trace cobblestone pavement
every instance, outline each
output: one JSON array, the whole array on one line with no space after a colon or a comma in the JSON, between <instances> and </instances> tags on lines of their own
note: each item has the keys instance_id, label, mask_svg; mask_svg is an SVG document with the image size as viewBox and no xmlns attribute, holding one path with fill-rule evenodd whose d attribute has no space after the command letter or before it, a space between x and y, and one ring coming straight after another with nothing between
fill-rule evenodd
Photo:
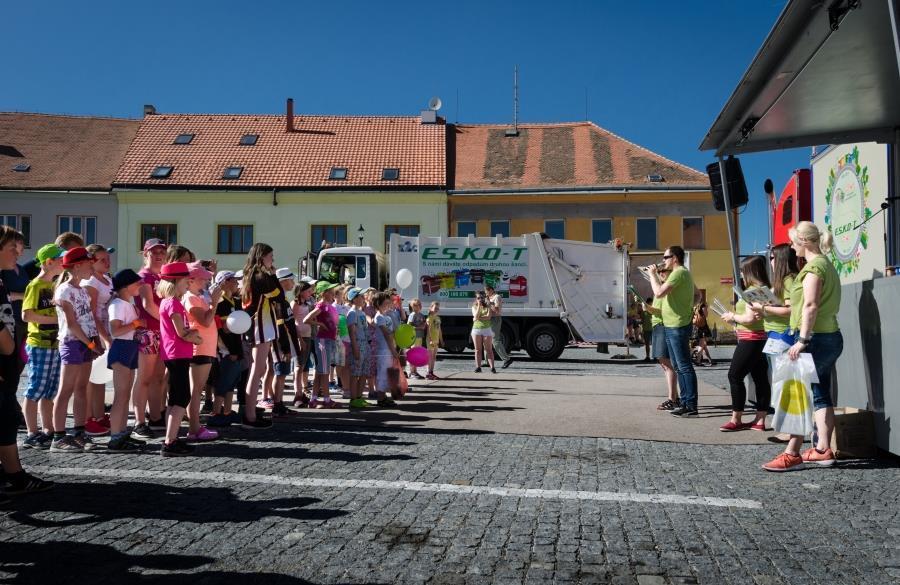
<instances>
[{"instance_id":1,"label":"cobblestone pavement","mask_svg":"<svg viewBox=\"0 0 900 585\"><path fill-rule=\"evenodd\" d=\"M59 483L53 491L20 498L0 513L0 583L215 583L255 577L261 583L534 583L708 584L900 583L900 468L894 459L846 462L833 469L816 468L788 474L767 474L758 467L779 450L775 445L711 446L630 440L445 432L433 428L399 429L328 428L294 419L267 431L227 430L220 441L199 446L195 457L160 459L157 444L141 455L115 455L102 450L76 455L23 451L26 467Z\"/></svg>"}]
</instances>

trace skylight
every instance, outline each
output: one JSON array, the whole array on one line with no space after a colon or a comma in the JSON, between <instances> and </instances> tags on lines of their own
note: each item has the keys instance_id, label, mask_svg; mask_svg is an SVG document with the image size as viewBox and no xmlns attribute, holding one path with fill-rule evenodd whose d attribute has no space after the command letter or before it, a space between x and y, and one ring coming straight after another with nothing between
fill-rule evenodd
<instances>
[{"instance_id":1,"label":"skylight","mask_svg":"<svg viewBox=\"0 0 900 585\"><path fill-rule=\"evenodd\" d=\"M186 134L180 134L174 139L174 144L182 145L186 145L191 143L195 135L194 134L190 134L184 133Z\"/></svg>"},{"instance_id":2,"label":"skylight","mask_svg":"<svg viewBox=\"0 0 900 585\"><path fill-rule=\"evenodd\" d=\"M656 183L665 182L665 181L664 177L660 174L651 174L647 176L648 181L652 183Z\"/></svg>"},{"instance_id":3,"label":"skylight","mask_svg":"<svg viewBox=\"0 0 900 585\"><path fill-rule=\"evenodd\" d=\"M174 168L175 167L169 166L158 166L151 172L151 178L162 179L169 178Z\"/></svg>"},{"instance_id":4,"label":"skylight","mask_svg":"<svg viewBox=\"0 0 900 585\"><path fill-rule=\"evenodd\" d=\"M399 180L399 168L384 168L382 174L382 180Z\"/></svg>"},{"instance_id":5,"label":"skylight","mask_svg":"<svg viewBox=\"0 0 900 585\"><path fill-rule=\"evenodd\" d=\"M223 179L239 179L242 173L243 167L239 166L231 166L226 168L222 176Z\"/></svg>"},{"instance_id":6,"label":"skylight","mask_svg":"<svg viewBox=\"0 0 900 585\"><path fill-rule=\"evenodd\" d=\"M343 167L332 167L329 177L329 179L336 180L345 180L347 177L347 168Z\"/></svg>"},{"instance_id":7,"label":"skylight","mask_svg":"<svg viewBox=\"0 0 900 585\"><path fill-rule=\"evenodd\" d=\"M256 145L259 135L255 134L246 134L241 137L239 143L240 145L249 146Z\"/></svg>"},{"instance_id":8,"label":"skylight","mask_svg":"<svg viewBox=\"0 0 900 585\"><path fill-rule=\"evenodd\" d=\"M30 169L30 164L26 163L18 163L13 169L14 171L19 172L28 172Z\"/></svg>"}]
</instances>

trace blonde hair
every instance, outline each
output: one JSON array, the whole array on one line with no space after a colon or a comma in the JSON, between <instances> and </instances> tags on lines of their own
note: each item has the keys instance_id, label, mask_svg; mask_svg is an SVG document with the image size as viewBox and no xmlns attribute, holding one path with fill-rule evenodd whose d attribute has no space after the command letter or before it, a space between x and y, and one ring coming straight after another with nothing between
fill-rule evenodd
<instances>
[{"instance_id":1,"label":"blonde hair","mask_svg":"<svg viewBox=\"0 0 900 585\"><path fill-rule=\"evenodd\" d=\"M411 310L414 307L418 307L420 311L422 308L422 304L420 299L418 298L414 298L409 301L409 306Z\"/></svg>"},{"instance_id":2,"label":"blonde hair","mask_svg":"<svg viewBox=\"0 0 900 585\"><path fill-rule=\"evenodd\" d=\"M174 280L161 280L157 285L157 295L161 298L171 298L175 296L176 284L181 278Z\"/></svg>"},{"instance_id":3,"label":"blonde hair","mask_svg":"<svg viewBox=\"0 0 900 585\"><path fill-rule=\"evenodd\" d=\"M833 241L833 236L829 230L820 230L814 223L807 221L802 221L789 230L789 237L794 242L802 244L812 244L818 247L821 252L826 254L832 249Z\"/></svg>"}]
</instances>

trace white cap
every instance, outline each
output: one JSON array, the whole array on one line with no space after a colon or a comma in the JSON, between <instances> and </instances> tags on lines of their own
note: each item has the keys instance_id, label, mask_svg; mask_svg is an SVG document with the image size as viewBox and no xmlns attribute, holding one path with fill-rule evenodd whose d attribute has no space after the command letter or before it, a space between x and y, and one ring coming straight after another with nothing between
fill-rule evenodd
<instances>
[{"instance_id":1,"label":"white cap","mask_svg":"<svg viewBox=\"0 0 900 585\"><path fill-rule=\"evenodd\" d=\"M300 281L305 282L311 285L315 285L318 281L314 279L307 275L305 275L300 278Z\"/></svg>"},{"instance_id":2,"label":"white cap","mask_svg":"<svg viewBox=\"0 0 900 585\"><path fill-rule=\"evenodd\" d=\"M294 274L290 268L287 267L283 267L276 270L276 277L280 280L294 280Z\"/></svg>"},{"instance_id":3,"label":"white cap","mask_svg":"<svg viewBox=\"0 0 900 585\"><path fill-rule=\"evenodd\" d=\"M241 279L243 278L243 270L239 270L234 273L234 277L240 280Z\"/></svg>"}]
</instances>

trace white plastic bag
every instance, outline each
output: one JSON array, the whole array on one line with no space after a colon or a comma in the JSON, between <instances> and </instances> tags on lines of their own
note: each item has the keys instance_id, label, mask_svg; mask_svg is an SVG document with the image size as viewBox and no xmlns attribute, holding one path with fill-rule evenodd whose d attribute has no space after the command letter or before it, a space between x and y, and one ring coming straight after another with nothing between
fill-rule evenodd
<instances>
[{"instance_id":1,"label":"white plastic bag","mask_svg":"<svg viewBox=\"0 0 900 585\"><path fill-rule=\"evenodd\" d=\"M810 436L814 429L813 415L814 411L813 396L811 385L819 381L811 354L802 352L796 362L789 358L786 352L775 357L773 376L772 396L775 412L772 423L774 429L779 432L795 435Z\"/></svg>"}]
</instances>

